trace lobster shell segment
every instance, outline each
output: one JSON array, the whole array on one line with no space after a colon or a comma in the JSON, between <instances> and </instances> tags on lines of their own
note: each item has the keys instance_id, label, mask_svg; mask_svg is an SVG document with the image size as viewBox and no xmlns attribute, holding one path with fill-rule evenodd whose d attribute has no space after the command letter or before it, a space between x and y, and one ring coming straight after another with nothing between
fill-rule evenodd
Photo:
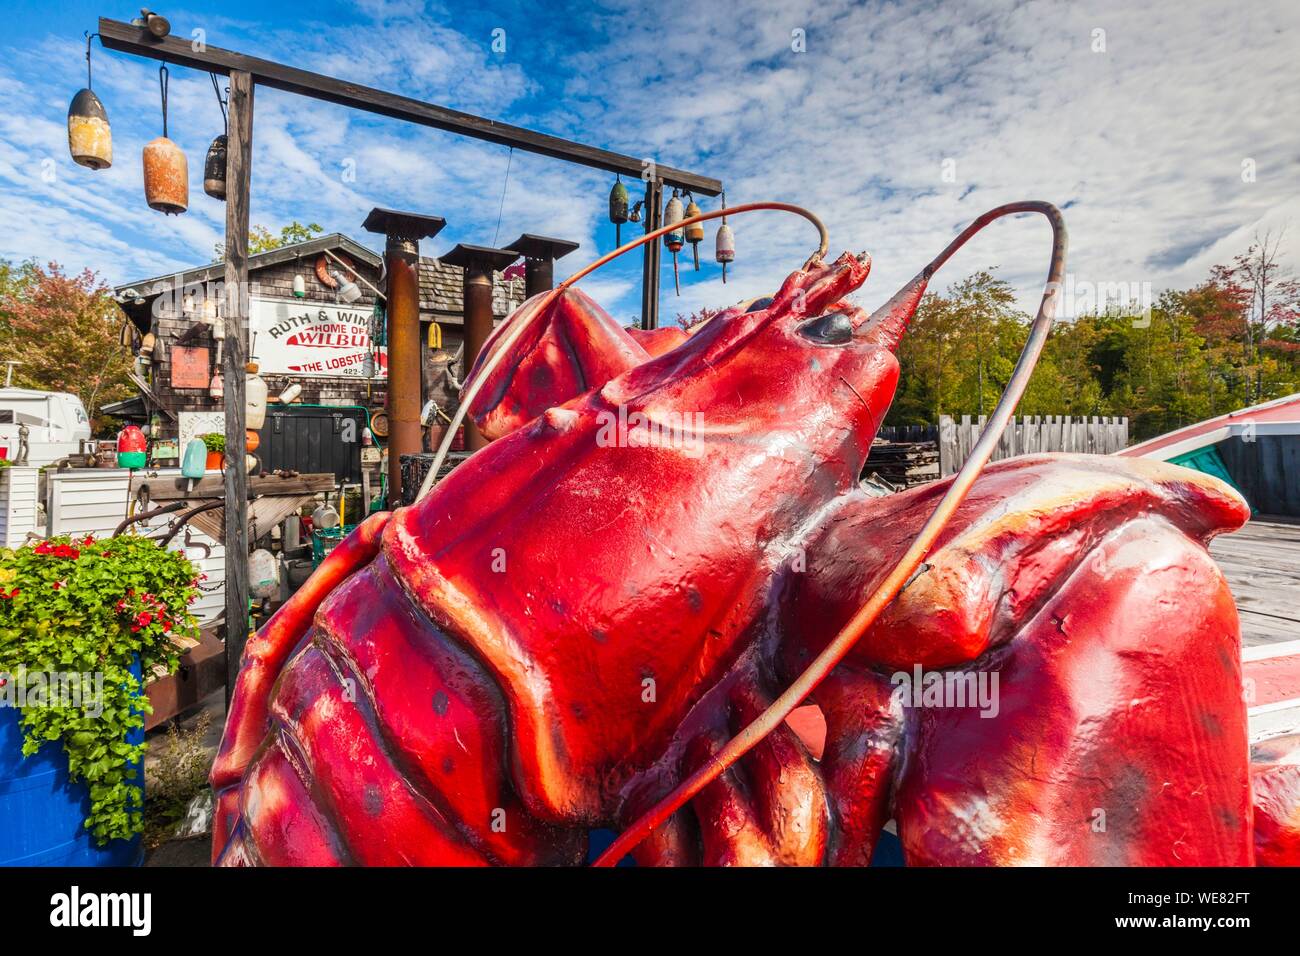
<instances>
[{"instance_id":1,"label":"lobster shell segment","mask_svg":"<svg viewBox=\"0 0 1300 956\"><path fill-rule=\"evenodd\" d=\"M852 487L897 381L897 362L888 351L859 341L831 347L801 335L798 327L864 281L867 262L848 256L795 274L767 310L717 316L680 347L544 414L456 468L424 501L395 515L383 541L388 562L423 611L483 662L504 694L510 716L516 789L534 813L548 821L594 822L611 819L623 784L662 756L685 715L737 660L786 541L826 502Z\"/></svg>"}]
</instances>

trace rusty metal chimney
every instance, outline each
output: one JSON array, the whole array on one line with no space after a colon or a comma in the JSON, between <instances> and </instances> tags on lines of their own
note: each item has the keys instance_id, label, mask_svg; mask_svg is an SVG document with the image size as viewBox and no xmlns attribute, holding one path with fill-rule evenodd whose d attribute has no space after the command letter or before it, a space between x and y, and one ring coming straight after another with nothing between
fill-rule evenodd
<instances>
[{"instance_id":1,"label":"rusty metal chimney","mask_svg":"<svg viewBox=\"0 0 1300 956\"><path fill-rule=\"evenodd\" d=\"M523 234L506 248L525 257L525 295L529 298L539 293L551 290L554 286L554 261L578 249L580 244L563 240L530 234Z\"/></svg>"},{"instance_id":2,"label":"rusty metal chimney","mask_svg":"<svg viewBox=\"0 0 1300 956\"><path fill-rule=\"evenodd\" d=\"M506 249L459 244L440 258L441 262L463 268L464 354L463 378L468 374L493 328L492 294L494 281L493 274L506 268L519 258L519 253ZM465 420L465 448L474 452L488 443L468 416Z\"/></svg>"},{"instance_id":3,"label":"rusty metal chimney","mask_svg":"<svg viewBox=\"0 0 1300 956\"><path fill-rule=\"evenodd\" d=\"M388 375L387 386L387 406L389 422L388 455L388 494L390 506L401 502L401 455L422 452L420 416L422 402L420 321L419 314L419 239L434 237L447 224L443 218L375 207L367 216L362 228L386 235L385 262Z\"/></svg>"}]
</instances>

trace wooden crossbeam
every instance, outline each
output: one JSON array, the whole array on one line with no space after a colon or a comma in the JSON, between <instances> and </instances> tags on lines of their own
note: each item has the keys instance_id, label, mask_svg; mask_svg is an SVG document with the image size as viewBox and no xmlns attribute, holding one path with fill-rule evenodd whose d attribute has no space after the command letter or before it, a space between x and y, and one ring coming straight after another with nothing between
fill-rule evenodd
<instances>
[{"instance_id":1,"label":"wooden crossbeam","mask_svg":"<svg viewBox=\"0 0 1300 956\"><path fill-rule=\"evenodd\" d=\"M252 75L253 83L510 147L640 179L645 171L645 160L549 135L316 73L208 45L198 48L190 40L175 36L156 39L144 28L106 18L99 18L98 32L105 48L224 75L240 71ZM719 180L655 163L654 174L661 182L705 196L718 196L723 188Z\"/></svg>"}]
</instances>

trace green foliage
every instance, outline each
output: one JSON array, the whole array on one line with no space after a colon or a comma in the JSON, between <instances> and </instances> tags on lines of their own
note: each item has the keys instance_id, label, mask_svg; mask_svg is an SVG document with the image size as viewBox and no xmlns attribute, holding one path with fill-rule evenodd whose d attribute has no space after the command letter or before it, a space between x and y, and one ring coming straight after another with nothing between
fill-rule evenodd
<instances>
[{"instance_id":1,"label":"green foliage","mask_svg":"<svg viewBox=\"0 0 1300 956\"><path fill-rule=\"evenodd\" d=\"M84 824L99 842L135 835L142 827L141 796L136 781L144 746L127 742L128 731L142 727L149 704L131 668L136 661L146 676L158 668L173 673L178 661L177 637L197 635L197 625L187 606L197 597L195 567L182 555L137 535L102 540L59 537L14 549L0 549L0 672L16 685L19 674L79 674L95 692L76 699L50 693L46 699L34 701L30 681L20 721L24 731L23 754L31 756L47 741L62 741L72 779L87 783L92 805Z\"/></svg>"},{"instance_id":2,"label":"green foliage","mask_svg":"<svg viewBox=\"0 0 1300 956\"><path fill-rule=\"evenodd\" d=\"M199 436L208 452L216 452L220 453L225 451L225 434L214 432L204 434Z\"/></svg>"},{"instance_id":3,"label":"green foliage","mask_svg":"<svg viewBox=\"0 0 1300 956\"><path fill-rule=\"evenodd\" d=\"M1265 321L1258 281L1240 261L1233 269L1217 267L1206 282L1190 290L1165 292L1145 313L1129 307L1058 319L1017 412L1024 415L1128 416L1132 440L1141 440L1206 418L1300 390L1300 323L1293 308L1297 294L1274 272ZM1026 339L1030 317L1014 307L1010 286L987 272L977 272L939 294L927 294L897 352L902 371L899 389L886 421L890 425L937 423L940 413L954 416L990 414Z\"/></svg>"},{"instance_id":4,"label":"green foliage","mask_svg":"<svg viewBox=\"0 0 1300 956\"><path fill-rule=\"evenodd\" d=\"M264 225L252 225L249 231L248 254L254 255L289 245L308 241L323 233L323 227L315 223L302 224L295 220L281 228L278 236ZM214 246L217 261L224 259L224 245L219 243Z\"/></svg>"}]
</instances>

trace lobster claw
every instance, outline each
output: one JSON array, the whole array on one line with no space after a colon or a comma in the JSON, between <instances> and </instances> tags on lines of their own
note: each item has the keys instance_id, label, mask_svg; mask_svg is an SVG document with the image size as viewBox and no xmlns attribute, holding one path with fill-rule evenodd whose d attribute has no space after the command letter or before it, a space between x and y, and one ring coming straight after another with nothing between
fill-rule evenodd
<instances>
[{"instance_id":1,"label":"lobster claw","mask_svg":"<svg viewBox=\"0 0 1300 956\"><path fill-rule=\"evenodd\" d=\"M483 374L491 357L504 346L507 330L516 322L531 321L530 329L509 347L509 353L487 373L487 379L471 403L468 412L483 434L491 440L504 436L537 417L548 408L564 402L646 361L650 356L636 340L583 291L568 288L546 307L546 314L531 318L533 311L542 305L546 292L533 297L518 308L508 321L495 328L465 380L466 386L479 374Z\"/></svg>"}]
</instances>

